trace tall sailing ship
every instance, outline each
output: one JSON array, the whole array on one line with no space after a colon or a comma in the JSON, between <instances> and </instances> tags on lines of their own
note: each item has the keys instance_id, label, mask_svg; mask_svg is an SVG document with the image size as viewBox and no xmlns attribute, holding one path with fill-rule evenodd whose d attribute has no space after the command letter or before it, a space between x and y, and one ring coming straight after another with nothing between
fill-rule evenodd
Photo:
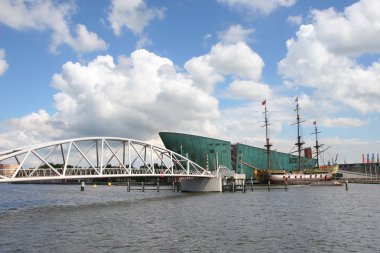
<instances>
[{"instance_id":1,"label":"tall sailing ship","mask_svg":"<svg viewBox=\"0 0 380 253\"><path fill-rule=\"evenodd\" d=\"M269 140L268 133L268 128L269 124L267 114L268 110L267 109L266 100L263 101L262 105L265 105L264 113L265 117L266 139L266 145L265 143L267 158L267 166L266 170L262 171L263 176L262 178L266 181L270 181L274 183L284 183L286 182L290 184L306 184L317 181L329 181L333 179L335 174L338 169L338 165L320 166L319 161L320 149L321 145L319 145L318 140L318 131L316 121L313 122L315 127L315 131L314 132L316 140L315 144L316 154L316 158L317 162L316 167L308 168L304 168L301 157L302 147L305 144L302 140L300 132L301 118L299 113L300 109L298 100L298 96L295 100L296 104L297 121L293 125L297 125L297 142L294 144L297 148L298 157L297 162L297 169L290 171L279 169L275 169L271 168L270 163L271 147L272 145Z\"/></svg>"}]
</instances>

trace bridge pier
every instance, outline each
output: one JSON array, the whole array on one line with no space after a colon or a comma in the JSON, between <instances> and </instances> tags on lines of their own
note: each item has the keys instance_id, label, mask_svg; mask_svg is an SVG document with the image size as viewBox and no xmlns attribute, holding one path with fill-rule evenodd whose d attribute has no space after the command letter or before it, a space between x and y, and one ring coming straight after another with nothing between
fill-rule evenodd
<instances>
[{"instance_id":1,"label":"bridge pier","mask_svg":"<svg viewBox=\"0 0 380 253\"><path fill-rule=\"evenodd\" d=\"M184 192L222 192L222 187L223 187L221 178L189 178L187 179L182 179L181 184L181 191ZM178 191L179 189L179 184L178 186Z\"/></svg>"},{"instance_id":2,"label":"bridge pier","mask_svg":"<svg viewBox=\"0 0 380 253\"><path fill-rule=\"evenodd\" d=\"M142 182L142 191L143 193L145 189L144 188L144 182Z\"/></svg>"},{"instance_id":3,"label":"bridge pier","mask_svg":"<svg viewBox=\"0 0 380 253\"><path fill-rule=\"evenodd\" d=\"M130 180L128 177L127 186L127 192L130 192Z\"/></svg>"},{"instance_id":4,"label":"bridge pier","mask_svg":"<svg viewBox=\"0 0 380 253\"><path fill-rule=\"evenodd\" d=\"M157 180L157 192L161 191L160 190L160 186L158 178Z\"/></svg>"},{"instance_id":5,"label":"bridge pier","mask_svg":"<svg viewBox=\"0 0 380 253\"><path fill-rule=\"evenodd\" d=\"M81 191L84 191L85 183L84 181L81 181Z\"/></svg>"}]
</instances>

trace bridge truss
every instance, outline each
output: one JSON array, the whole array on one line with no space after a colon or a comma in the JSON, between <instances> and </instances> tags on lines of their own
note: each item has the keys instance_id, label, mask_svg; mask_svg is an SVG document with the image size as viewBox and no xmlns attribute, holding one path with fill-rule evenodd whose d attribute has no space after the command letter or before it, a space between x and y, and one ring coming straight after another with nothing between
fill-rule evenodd
<instances>
[{"instance_id":1,"label":"bridge truss","mask_svg":"<svg viewBox=\"0 0 380 253\"><path fill-rule=\"evenodd\" d=\"M214 177L211 173L187 158L170 150L140 141L125 138L107 137L91 137L87 138L82 138L63 140L29 146L18 149L0 152L0 182L17 182L43 180L61 180L84 179L109 178L138 177L197 177L210 178Z\"/></svg>"}]
</instances>

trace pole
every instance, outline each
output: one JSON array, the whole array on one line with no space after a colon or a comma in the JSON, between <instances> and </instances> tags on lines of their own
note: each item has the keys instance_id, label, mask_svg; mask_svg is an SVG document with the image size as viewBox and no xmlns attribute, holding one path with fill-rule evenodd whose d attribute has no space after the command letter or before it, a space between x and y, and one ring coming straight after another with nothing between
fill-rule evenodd
<instances>
[{"instance_id":1,"label":"pole","mask_svg":"<svg viewBox=\"0 0 380 253\"><path fill-rule=\"evenodd\" d=\"M217 178L219 178L219 171L218 156L218 152L216 152L216 166L217 172L216 170Z\"/></svg>"},{"instance_id":2,"label":"pole","mask_svg":"<svg viewBox=\"0 0 380 253\"><path fill-rule=\"evenodd\" d=\"M266 144L264 146L266 147L267 159L267 170L271 169L270 168L270 149L272 145L270 144L268 132L268 126L271 124L268 121L267 112L268 112L266 104L266 99L265 101L265 107L264 111L265 119L265 125L266 140Z\"/></svg>"},{"instance_id":3,"label":"pole","mask_svg":"<svg viewBox=\"0 0 380 253\"><path fill-rule=\"evenodd\" d=\"M85 183L84 181L81 181L81 191L84 191Z\"/></svg>"},{"instance_id":4,"label":"pole","mask_svg":"<svg viewBox=\"0 0 380 253\"><path fill-rule=\"evenodd\" d=\"M318 133L319 133L317 129L316 121L313 122L313 123L315 126L315 133L314 131L315 137L315 145L314 147L316 148L316 152L317 166L319 169L319 149L321 146L320 144L319 146L318 139Z\"/></svg>"}]
</instances>

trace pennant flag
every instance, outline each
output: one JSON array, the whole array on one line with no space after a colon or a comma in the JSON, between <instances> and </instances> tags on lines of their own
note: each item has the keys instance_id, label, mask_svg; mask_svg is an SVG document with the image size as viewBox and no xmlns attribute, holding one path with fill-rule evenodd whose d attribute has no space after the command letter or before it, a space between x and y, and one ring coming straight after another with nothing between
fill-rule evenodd
<instances>
[{"instance_id":1,"label":"pennant flag","mask_svg":"<svg viewBox=\"0 0 380 253\"><path fill-rule=\"evenodd\" d=\"M262 100L262 105L266 105L266 98L263 102Z\"/></svg>"},{"instance_id":2,"label":"pennant flag","mask_svg":"<svg viewBox=\"0 0 380 253\"><path fill-rule=\"evenodd\" d=\"M295 99L295 102L298 102L298 95Z\"/></svg>"},{"instance_id":3,"label":"pennant flag","mask_svg":"<svg viewBox=\"0 0 380 253\"><path fill-rule=\"evenodd\" d=\"M316 125L316 121L313 121L313 124Z\"/></svg>"}]
</instances>

